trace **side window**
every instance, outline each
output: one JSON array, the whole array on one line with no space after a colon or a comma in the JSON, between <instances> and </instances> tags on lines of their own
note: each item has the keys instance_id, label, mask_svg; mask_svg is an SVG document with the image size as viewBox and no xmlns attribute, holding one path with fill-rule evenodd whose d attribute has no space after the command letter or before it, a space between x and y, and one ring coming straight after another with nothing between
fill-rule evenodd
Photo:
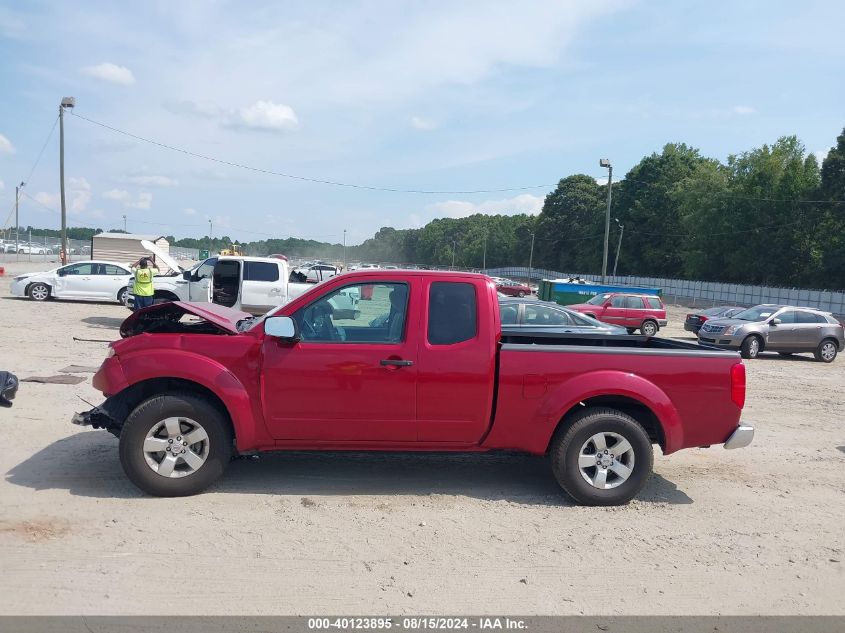
<instances>
[{"instance_id":1,"label":"side window","mask_svg":"<svg viewBox=\"0 0 845 633\"><path fill-rule=\"evenodd\" d=\"M514 305L501 305L500 316L502 326L503 325L516 325L518 320L518 308Z\"/></svg>"},{"instance_id":2,"label":"side window","mask_svg":"<svg viewBox=\"0 0 845 633\"><path fill-rule=\"evenodd\" d=\"M564 312L544 306L532 305L525 305L525 325L542 325L546 326L559 325L571 325L571 320L568 315Z\"/></svg>"},{"instance_id":3,"label":"side window","mask_svg":"<svg viewBox=\"0 0 845 633\"><path fill-rule=\"evenodd\" d=\"M642 298L637 296L626 296L626 303L625 307L631 309L635 309L642 310L644 306Z\"/></svg>"},{"instance_id":4,"label":"side window","mask_svg":"<svg viewBox=\"0 0 845 633\"><path fill-rule=\"evenodd\" d=\"M203 279L210 278L213 274L214 268L217 262L217 258L211 258L202 263L194 272L193 279L195 282Z\"/></svg>"},{"instance_id":5,"label":"side window","mask_svg":"<svg viewBox=\"0 0 845 633\"><path fill-rule=\"evenodd\" d=\"M616 308L624 308L626 305L626 298L620 295L612 296L611 303L611 307Z\"/></svg>"},{"instance_id":6,"label":"side window","mask_svg":"<svg viewBox=\"0 0 845 633\"><path fill-rule=\"evenodd\" d=\"M428 342L433 345L449 345L469 340L475 337L477 333L477 306L475 288L472 284L461 282L435 282L431 284L429 295L429 308L427 332Z\"/></svg>"},{"instance_id":7,"label":"side window","mask_svg":"<svg viewBox=\"0 0 845 633\"><path fill-rule=\"evenodd\" d=\"M776 318L780 319L781 323L786 324L792 324L796 323L796 311L785 311L777 316Z\"/></svg>"},{"instance_id":8,"label":"side window","mask_svg":"<svg viewBox=\"0 0 845 633\"><path fill-rule=\"evenodd\" d=\"M342 287L298 310L292 317L297 321L303 342L376 343L398 343L402 341L405 328L408 302L408 285L403 283L368 283ZM362 303L361 296L371 298Z\"/></svg>"},{"instance_id":9,"label":"side window","mask_svg":"<svg viewBox=\"0 0 845 633\"><path fill-rule=\"evenodd\" d=\"M798 311L796 314L796 323L812 324L823 323L827 323L827 320L821 315L814 313L806 312L802 311Z\"/></svg>"},{"instance_id":10,"label":"side window","mask_svg":"<svg viewBox=\"0 0 845 633\"><path fill-rule=\"evenodd\" d=\"M663 305L658 297L646 297L646 301L650 309L663 309Z\"/></svg>"},{"instance_id":11,"label":"side window","mask_svg":"<svg viewBox=\"0 0 845 633\"><path fill-rule=\"evenodd\" d=\"M279 280L279 269L278 264L266 262L246 261L245 266L244 279L251 281L274 282Z\"/></svg>"},{"instance_id":12,"label":"side window","mask_svg":"<svg viewBox=\"0 0 845 633\"><path fill-rule=\"evenodd\" d=\"M103 274L111 276L121 276L131 274L127 271L117 266L109 264L101 265L105 269Z\"/></svg>"},{"instance_id":13,"label":"side window","mask_svg":"<svg viewBox=\"0 0 845 633\"><path fill-rule=\"evenodd\" d=\"M64 269L66 275L90 275L95 274L95 265L91 263L81 263L68 267Z\"/></svg>"}]
</instances>

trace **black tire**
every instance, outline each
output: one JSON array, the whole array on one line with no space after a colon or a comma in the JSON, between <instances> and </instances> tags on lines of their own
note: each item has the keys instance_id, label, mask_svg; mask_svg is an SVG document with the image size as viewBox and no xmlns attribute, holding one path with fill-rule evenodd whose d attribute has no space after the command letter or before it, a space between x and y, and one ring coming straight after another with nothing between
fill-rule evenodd
<instances>
[{"instance_id":1,"label":"black tire","mask_svg":"<svg viewBox=\"0 0 845 633\"><path fill-rule=\"evenodd\" d=\"M750 335L743 340L740 349L740 354L743 359L755 359L763 349L763 341L758 335Z\"/></svg>"},{"instance_id":2,"label":"black tire","mask_svg":"<svg viewBox=\"0 0 845 633\"><path fill-rule=\"evenodd\" d=\"M826 363L830 363L834 361L838 353L838 343L832 338L822 340L814 352L814 356L817 361Z\"/></svg>"},{"instance_id":3,"label":"black tire","mask_svg":"<svg viewBox=\"0 0 845 633\"><path fill-rule=\"evenodd\" d=\"M128 288L124 287L117 294L116 298L118 302L122 305L126 306L127 302Z\"/></svg>"},{"instance_id":4,"label":"black tire","mask_svg":"<svg viewBox=\"0 0 845 633\"><path fill-rule=\"evenodd\" d=\"M659 326L657 322L649 319L643 322L640 328L641 333L646 336L655 336L659 330Z\"/></svg>"},{"instance_id":5,"label":"black tire","mask_svg":"<svg viewBox=\"0 0 845 633\"><path fill-rule=\"evenodd\" d=\"M778 352L779 355L785 357L789 357L793 355L793 352Z\"/></svg>"},{"instance_id":6,"label":"black tire","mask_svg":"<svg viewBox=\"0 0 845 633\"><path fill-rule=\"evenodd\" d=\"M644 486L651 474L653 465L653 451L648 435L640 424L633 418L617 410L609 408L587 408L575 415L565 429L560 429L552 441L550 456L554 476L563 490L579 504L593 506L624 505L637 495ZM628 478L612 488L600 489L588 482L578 464L580 451L594 435L603 432L616 434L628 441L633 452L633 468ZM585 470L598 472L597 466Z\"/></svg>"},{"instance_id":7,"label":"black tire","mask_svg":"<svg viewBox=\"0 0 845 633\"><path fill-rule=\"evenodd\" d=\"M194 495L204 490L221 476L231 459L233 451L233 440L229 424L223 412L203 398L194 394L174 392L151 397L137 406L127 419L120 433L119 451L121 464L128 478L141 490L155 496L172 497ZM204 463L191 473L180 477L169 477L159 474L148 464L143 448L148 433L155 424L172 417L182 417L198 421L207 434L207 453Z\"/></svg>"},{"instance_id":8,"label":"black tire","mask_svg":"<svg viewBox=\"0 0 845 633\"><path fill-rule=\"evenodd\" d=\"M47 284L41 283L35 283L30 286L28 292L29 298L36 301L44 301L50 298L51 294L51 289Z\"/></svg>"}]
</instances>

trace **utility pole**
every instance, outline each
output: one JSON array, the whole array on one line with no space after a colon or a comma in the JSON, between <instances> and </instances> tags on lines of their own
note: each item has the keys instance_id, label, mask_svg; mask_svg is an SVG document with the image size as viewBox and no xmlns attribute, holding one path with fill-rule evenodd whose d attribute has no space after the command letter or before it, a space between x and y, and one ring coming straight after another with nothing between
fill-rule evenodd
<instances>
[{"instance_id":1,"label":"utility pole","mask_svg":"<svg viewBox=\"0 0 845 633\"><path fill-rule=\"evenodd\" d=\"M347 258L346 241L346 237L347 231L345 228L343 231L343 270L346 271L347 269Z\"/></svg>"},{"instance_id":2,"label":"utility pole","mask_svg":"<svg viewBox=\"0 0 845 633\"><path fill-rule=\"evenodd\" d=\"M15 248L16 262L19 257L18 253L19 249L19 200L21 191L26 184L22 181L19 186L16 186L15 201Z\"/></svg>"},{"instance_id":3,"label":"utility pole","mask_svg":"<svg viewBox=\"0 0 845 633\"><path fill-rule=\"evenodd\" d=\"M30 226L28 233L28 242L29 246L28 251L28 258L30 262L32 259L31 254L32 256L32 230Z\"/></svg>"},{"instance_id":4,"label":"utility pole","mask_svg":"<svg viewBox=\"0 0 845 633\"><path fill-rule=\"evenodd\" d=\"M63 115L65 108L73 108L76 100L72 97L64 97L61 101L59 111L60 135L60 185L61 207L61 259L62 265L66 265L68 260L66 213L65 178L64 175L64 120Z\"/></svg>"},{"instance_id":5,"label":"utility pole","mask_svg":"<svg viewBox=\"0 0 845 633\"><path fill-rule=\"evenodd\" d=\"M531 243L529 259L528 284L530 288L533 266L533 252L535 236L535 232L531 231Z\"/></svg>"},{"instance_id":6,"label":"utility pole","mask_svg":"<svg viewBox=\"0 0 845 633\"><path fill-rule=\"evenodd\" d=\"M483 263L482 270L486 270L486 262L487 242L488 234L486 230L485 231L484 237L483 258Z\"/></svg>"},{"instance_id":7,"label":"utility pole","mask_svg":"<svg viewBox=\"0 0 845 633\"><path fill-rule=\"evenodd\" d=\"M451 268L454 269L455 265L456 242L455 239L454 241L453 239L452 246L452 263Z\"/></svg>"},{"instance_id":8,"label":"utility pole","mask_svg":"<svg viewBox=\"0 0 845 633\"><path fill-rule=\"evenodd\" d=\"M616 276L617 267L622 240L624 233L624 225L619 222L618 218L614 218L620 229L620 234L616 254L613 270L613 276Z\"/></svg>"},{"instance_id":9,"label":"utility pole","mask_svg":"<svg viewBox=\"0 0 845 633\"><path fill-rule=\"evenodd\" d=\"M212 221L209 217L208 221L209 225L209 237L212 238L213 236L213 230Z\"/></svg>"},{"instance_id":10,"label":"utility pole","mask_svg":"<svg viewBox=\"0 0 845 633\"><path fill-rule=\"evenodd\" d=\"M602 276L602 283L606 285L607 279L607 272L609 241L610 218L611 202L612 178L612 166L609 159L600 159L600 166L608 168L608 183L607 204L605 228L603 257Z\"/></svg>"},{"instance_id":11,"label":"utility pole","mask_svg":"<svg viewBox=\"0 0 845 633\"><path fill-rule=\"evenodd\" d=\"M123 217L124 227L124 232L128 232L127 229L127 217L125 214L121 217Z\"/></svg>"}]
</instances>

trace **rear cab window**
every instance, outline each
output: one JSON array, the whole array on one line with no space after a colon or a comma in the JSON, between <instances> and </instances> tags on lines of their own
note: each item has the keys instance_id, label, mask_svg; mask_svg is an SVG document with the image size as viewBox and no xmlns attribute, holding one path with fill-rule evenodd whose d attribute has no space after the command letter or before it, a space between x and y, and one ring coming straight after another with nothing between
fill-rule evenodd
<instances>
[{"instance_id":1,"label":"rear cab window","mask_svg":"<svg viewBox=\"0 0 845 633\"><path fill-rule=\"evenodd\" d=\"M279 267L276 263L249 261L245 261L244 274L244 281L275 282L279 280Z\"/></svg>"},{"instance_id":2,"label":"rear cab window","mask_svg":"<svg viewBox=\"0 0 845 633\"><path fill-rule=\"evenodd\" d=\"M429 291L429 309L427 327L427 338L430 345L452 345L473 339L477 336L478 328L478 323L476 290L474 284L463 282L432 282Z\"/></svg>"}]
</instances>

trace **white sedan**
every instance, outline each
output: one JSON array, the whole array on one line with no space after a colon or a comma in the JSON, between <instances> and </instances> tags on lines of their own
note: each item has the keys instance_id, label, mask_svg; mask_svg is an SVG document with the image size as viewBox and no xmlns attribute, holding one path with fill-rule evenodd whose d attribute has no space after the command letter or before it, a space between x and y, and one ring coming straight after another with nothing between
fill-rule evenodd
<instances>
[{"instance_id":1,"label":"white sedan","mask_svg":"<svg viewBox=\"0 0 845 633\"><path fill-rule=\"evenodd\" d=\"M125 304L127 291L132 281L132 273L126 265L109 261L86 261L67 265L49 271L23 274L15 277L10 285L11 295L19 297L27 297L36 301L43 301L50 298L113 301Z\"/></svg>"}]
</instances>

